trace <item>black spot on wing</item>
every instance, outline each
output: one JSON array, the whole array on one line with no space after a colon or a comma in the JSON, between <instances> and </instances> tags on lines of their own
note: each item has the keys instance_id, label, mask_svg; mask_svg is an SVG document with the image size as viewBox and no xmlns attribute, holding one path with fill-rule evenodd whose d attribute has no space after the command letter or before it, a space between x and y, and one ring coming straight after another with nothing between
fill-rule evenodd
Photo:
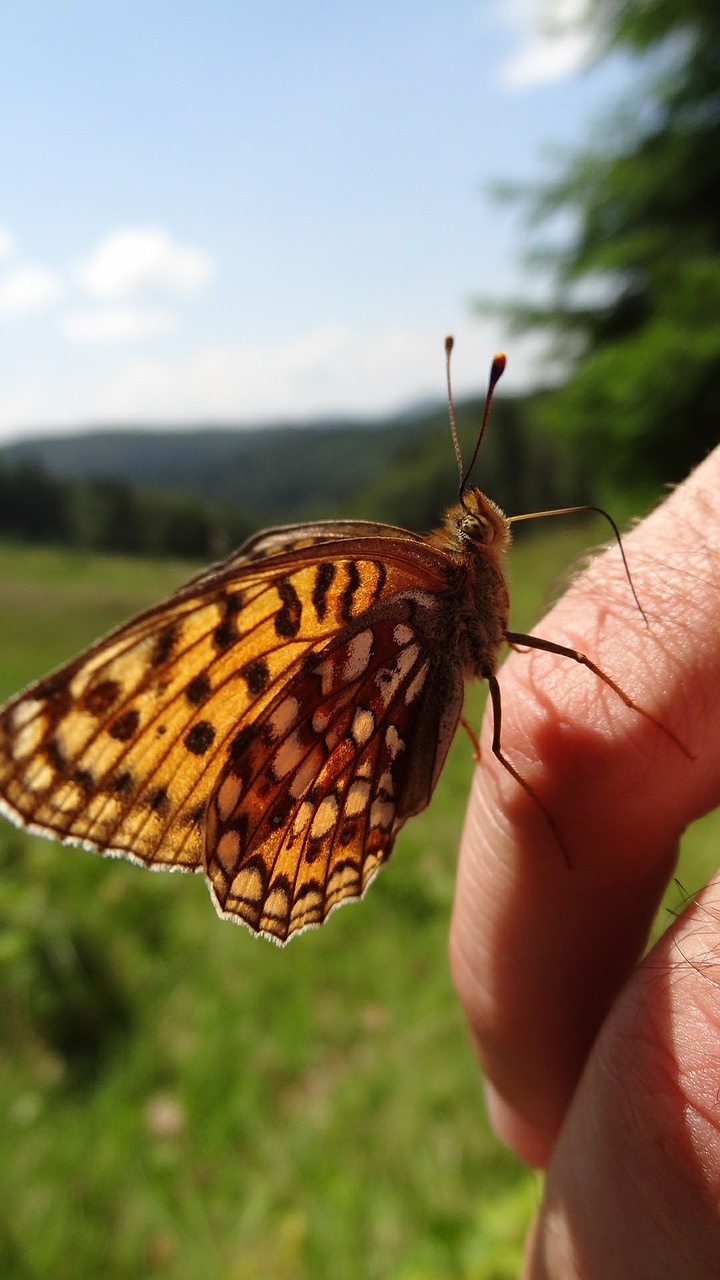
<instances>
[{"instance_id":1,"label":"black spot on wing","mask_svg":"<svg viewBox=\"0 0 720 1280\"><path fill-rule=\"evenodd\" d=\"M312 593L312 603L319 621L323 621L327 613L327 594L336 574L336 567L331 561L323 561L316 567L315 581Z\"/></svg>"},{"instance_id":2,"label":"black spot on wing","mask_svg":"<svg viewBox=\"0 0 720 1280\"><path fill-rule=\"evenodd\" d=\"M214 741L216 732L214 726L208 721L198 721L186 734L184 740L185 745L190 752L199 756L205 754L209 749Z\"/></svg>"},{"instance_id":3,"label":"black spot on wing","mask_svg":"<svg viewBox=\"0 0 720 1280\"><path fill-rule=\"evenodd\" d=\"M385 566L381 560L374 560L373 563L377 573L377 578L373 593L375 599L379 598L384 588L387 578L387 571Z\"/></svg>"},{"instance_id":4,"label":"black spot on wing","mask_svg":"<svg viewBox=\"0 0 720 1280\"><path fill-rule=\"evenodd\" d=\"M127 770L124 771L111 780L109 786L110 791L121 796L125 795L133 789L134 784L133 775Z\"/></svg>"},{"instance_id":5,"label":"black spot on wing","mask_svg":"<svg viewBox=\"0 0 720 1280\"><path fill-rule=\"evenodd\" d=\"M190 681L185 690L185 695L189 703L194 706L201 705L209 697L211 690L210 680L205 673L201 673Z\"/></svg>"},{"instance_id":6,"label":"black spot on wing","mask_svg":"<svg viewBox=\"0 0 720 1280\"><path fill-rule=\"evenodd\" d=\"M351 621L353 616L352 609L353 603L361 582L360 572L354 560L347 563L347 583L343 592L341 600L341 614L342 618L346 623Z\"/></svg>"},{"instance_id":7,"label":"black spot on wing","mask_svg":"<svg viewBox=\"0 0 720 1280\"><path fill-rule=\"evenodd\" d=\"M89 794L95 790L95 780L93 775L88 769L76 768L73 773L72 777L72 781L84 791Z\"/></svg>"},{"instance_id":8,"label":"black spot on wing","mask_svg":"<svg viewBox=\"0 0 720 1280\"><path fill-rule=\"evenodd\" d=\"M226 618L217 626L213 634L213 639L216 647L222 650L228 648L238 640L238 632L234 620Z\"/></svg>"},{"instance_id":9,"label":"black spot on wing","mask_svg":"<svg viewBox=\"0 0 720 1280\"><path fill-rule=\"evenodd\" d=\"M244 602L242 592L237 591L228 593L222 596L221 600L224 612L226 618L230 618L240 612Z\"/></svg>"},{"instance_id":10,"label":"black spot on wing","mask_svg":"<svg viewBox=\"0 0 720 1280\"><path fill-rule=\"evenodd\" d=\"M109 735L117 741L126 742L130 740L136 733L140 723L140 715L138 710L133 708L125 712L112 722L108 729Z\"/></svg>"},{"instance_id":11,"label":"black spot on wing","mask_svg":"<svg viewBox=\"0 0 720 1280\"><path fill-rule=\"evenodd\" d=\"M156 639L150 661L153 668L163 666L169 659L179 637L181 629L177 623L171 623L160 632Z\"/></svg>"},{"instance_id":12,"label":"black spot on wing","mask_svg":"<svg viewBox=\"0 0 720 1280\"><path fill-rule=\"evenodd\" d=\"M110 679L106 679L88 689L81 700L81 705L89 714L99 717L107 714L120 698L122 690L117 681Z\"/></svg>"},{"instance_id":13,"label":"black spot on wing","mask_svg":"<svg viewBox=\"0 0 720 1280\"><path fill-rule=\"evenodd\" d=\"M246 751L253 739L254 735L254 728L250 725L244 725L238 732L231 741L229 748L230 754L234 759L238 759Z\"/></svg>"},{"instance_id":14,"label":"black spot on wing","mask_svg":"<svg viewBox=\"0 0 720 1280\"><path fill-rule=\"evenodd\" d=\"M304 855L304 859L307 864L311 865L317 860L323 849L323 841L319 838L310 837L307 842Z\"/></svg>"},{"instance_id":15,"label":"black spot on wing","mask_svg":"<svg viewBox=\"0 0 720 1280\"><path fill-rule=\"evenodd\" d=\"M151 794L148 799L148 804L151 810L161 815L167 812L169 805L169 797L166 787L157 787Z\"/></svg>"},{"instance_id":16,"label":"black spot on wing","mask_svg":"<svg viewBox=\"0 0 720 1280\"><path fill-rule=\"evenodd\" d=\"M213 634L214 643L221 650L229 647L237 641L239 637L236 621L236 617L243 606L243 595L239 591L226 594L222 594L218 597L217 604L222 613L222 618Z\"/></svg>"},{"instance_id":17,"label":"black spot on wing","mask_svg":"<svg viewBox=\"0 0 720 1280\"><path fill-rule=\"evenodd\" d=\"M302 605L299 597L291 582L285 579L280 579L275 586L282 603L282 607L275 616L274 624L276 632L279 637L287 639L295 637L300 629L302 613Z\"/></svg>"},{"instance_id":18,"label":"black spot on wing","mask_svg":"<svg viewBox=\"0 0 720 1280\"><path fill-rule=\"evenodd\" d=\"M265 659L257 659L248 663L241 669L240 674L247 684L248 692L254 697L263 692L267 685L269 678L269 670Z\"/></svg>"}]
</instances>

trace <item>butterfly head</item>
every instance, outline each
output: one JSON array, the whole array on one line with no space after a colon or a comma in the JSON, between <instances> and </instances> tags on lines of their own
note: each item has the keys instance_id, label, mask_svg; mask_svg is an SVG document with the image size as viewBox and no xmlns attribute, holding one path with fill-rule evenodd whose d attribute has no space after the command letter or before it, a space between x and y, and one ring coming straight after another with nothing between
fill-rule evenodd
<instances>
[{"instance_id":1,"label":"butterfly head","mask_svg":"<svg viewBox=\"0 0 720 1280\"><path fill-rule=\"evenodd\" d=\"M446 549L462 556L467 556L475 552L488 555L491 559L500 559L510 542L510 531L507 518L499 507L477 488L469 488L463 494L462 499L446 511L443 529L438 531L437 536Z\"/></svg>"}]
</instances>

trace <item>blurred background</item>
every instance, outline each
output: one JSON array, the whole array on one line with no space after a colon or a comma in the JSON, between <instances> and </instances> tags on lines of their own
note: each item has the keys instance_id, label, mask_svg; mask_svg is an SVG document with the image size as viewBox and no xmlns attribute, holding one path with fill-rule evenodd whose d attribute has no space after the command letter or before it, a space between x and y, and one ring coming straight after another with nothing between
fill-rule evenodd
<instances>
[{"instance_id":1,"label":"blurred background","mask_svg":"<svg viewBox=\"0 0 720 1280\"><path fill-rule=\"evenodd\" d=\"M716 443L720 387L720 11L708 0L412 0L343 8L329 3L53 3L28 0L0 12L0 331L0 697L10 694L265 525L315 516L364 516L427 530L454 496L456 477L444 402L443 336L456 334L454 378L463 447L473 447L492 352L505 347L510 359L475 478L510 513L598 501L622 520L641 513ZM168 1277L496 1280L514 1276L540 1186L488 1133L479 1078L449 979L445 951L457 843L472 762L466 742L456 742L430 811L409 825L370 896L282 951L216 920L200 880L153 876L0 827L0 1271L10 1277ZM529 628L562 569L605 532L584 524L519 536L511 570L514 626ZM715 856L718 829L710 818L689 833L681 866L684 890L697 888ZM482 691L472 691L467 715L480 717ZM680 900L672 888L659 920Z\"/></svg>"}]
</instances>

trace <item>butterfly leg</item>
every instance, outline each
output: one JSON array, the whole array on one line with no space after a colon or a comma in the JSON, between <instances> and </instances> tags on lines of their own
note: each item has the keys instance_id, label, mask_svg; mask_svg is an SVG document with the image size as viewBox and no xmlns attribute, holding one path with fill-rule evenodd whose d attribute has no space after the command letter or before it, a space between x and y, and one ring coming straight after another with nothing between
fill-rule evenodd
<instances>
[{"instance_id":1,"label":"butterfly leg","mask_svg":"<svg viewBox=\"0 0 720 1280\"><path fill-rule=\"evenodd\" d=\"M564 842L554 819L533 788L511 763L503 753L501 747L501 735L502 713L500 688L496 677L492 674L487 677L493 712L493 728L492 751L504 768L522 788L543 815L558 844L564 860L570 869L572 865Z\"/></svg>"},{"instance_id":2,"label":"butterfly leg","mask_svg":"<svg viewBox=\"0 0 720 1280\"><path fill-rule=\"evenodd\" d=\"M459 720L463 728L466 732L473 746L474 758L476 762L480 762L481 756L481 751L479 741L473 729L467 720L462 715Z\"/></svg>"},{"instance_id":3,"label":"butterfly leg","mask_svg":"<svg viewBox=\"0 0 720 1280\"><path fill-rule=\"evenodd\" d=\"M665 734L690 760L695 759L687 748L669 728L636 703L618 684L582 652L552 641L545 640L538 637L507 631L506 641L513 647L521 646L525 648L532 648L566 657L587 668L615 692L619 696L626 706L642 716Z\"/></svg>"}]
</instances>

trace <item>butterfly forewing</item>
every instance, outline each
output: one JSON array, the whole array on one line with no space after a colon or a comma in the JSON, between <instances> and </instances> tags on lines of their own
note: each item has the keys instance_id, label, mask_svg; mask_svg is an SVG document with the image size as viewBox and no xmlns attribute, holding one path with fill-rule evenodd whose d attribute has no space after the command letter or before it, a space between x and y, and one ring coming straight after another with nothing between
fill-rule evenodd
<instances>
[{"instance_id":1,"label":"butterfly forewing","mask_svg":"<svg viewBox=\"0 0 720 1280\"><path fill-rule=\"evenodd\" d=\"M7 816L40 832L158 866L200 870L207 852L214 893L222 910L280 937L324 917L335 902L360 893L391 846L392 830L375 821L384 797L380 777L395 772L393 807L401 811L402 771L384 737L392 719L410 718L414 699L392 704L375 722L370 738L340 772L325 732L316 729L325 710L339 733L358 706L374 716L375 679L405 651L397 627L412 613L422 621L444 583L442 553L389 527L383 544L375 527L349 521L335 537L331 528L279 530L260 536L226 562L202 573L163 604L146 612L7 705L0 715L0 803ZM235 834L250 822L241 855L261 871L262 891L275 892L261 926L257 894L232 891L219 850L225 829L220 800L246 779L245 798L236 802ZM368 773L370 800L363 826L366 854L355 836L340 858L340 820L315 843L334 800L345 817L345 837L359 801L360 769ZM308 750L272 800L261 789L273 785L273 764L284 743L285 761L304 748L289 728L281 741L283 715L296 703ZM279 835L279 817L292 787L299 793L288 832ZM323 651L334 646L337 654L331 686L321 672ZM311 794L320 797L307 830L301 826ZM361 671L359 650L372 639L372 661ZM281 892L292 902L287 911L276 910ZM307 870L314 862L322 864L324 880ZM209 804L217 830L207 832ZM314 790L310 776L316 760L319 771ZM296 890L305 904L295 908Z\"/></svg>"}]
</instances>

